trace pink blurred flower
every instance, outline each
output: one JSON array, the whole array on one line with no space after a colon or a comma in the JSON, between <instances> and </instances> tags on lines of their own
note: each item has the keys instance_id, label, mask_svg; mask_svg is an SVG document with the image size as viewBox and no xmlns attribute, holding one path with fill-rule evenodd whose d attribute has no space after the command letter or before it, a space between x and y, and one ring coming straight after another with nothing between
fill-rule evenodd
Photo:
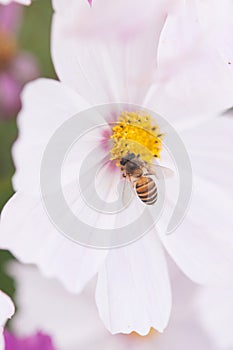
<instances>
[{"instance_id":1,"label":"pink blurred flower","mask_svg":"<svg viewBox=\"0 0 233 350\"><path fill-rule=\"evenodd\" d=\"M39 76L39 71L37 63L34 57L30 54L20 51L17 44L17 33L20 26L22 14L22 10L20 6L16 4L11 4L7 6L0 6L0 119L7 118L16 115L21 106L20 93L23 85L27 82L34 79Z\"/></svg>"},{"instance_id":2,"label":"pink blurred flower","mask_svg":"<svg viewBox=\"0 0 233 350\"><path fill-rule=\"evenodd\" d=\"M28 337L24 338L18 338L16 337L12 334L7 331L4 332L5 344L5 350L55 350L50 337L39 332L33 336Z\"/></svg>"}]
</instances>

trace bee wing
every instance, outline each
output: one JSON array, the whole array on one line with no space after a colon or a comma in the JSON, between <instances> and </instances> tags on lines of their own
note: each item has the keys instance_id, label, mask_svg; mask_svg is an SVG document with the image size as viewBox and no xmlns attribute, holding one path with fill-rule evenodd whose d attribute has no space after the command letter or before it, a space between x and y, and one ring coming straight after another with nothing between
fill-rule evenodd
<instances>
[{"instance_id":1,"label":"bee wing","mask_svg":"<svg viewBox=\"0 0 233 350\"><path fill-rule=\"evenodd\" d=\"M157 164L153 164L153 165L149 170L147 174L148 175L154 175L157 179L170 178L174 175L174 171L171 169L167 167L161 166Z\"/></svg>"},{"instance_id":2,"label":"bee wing","mask_svg":"<svg viewBox=\"0 0 233 350\"><path fill-rule=\"evenodd\" d=\"M123 207L128 207L132 199L133 189L133 183L132 181L125 178L124 177L121 193L121 195Z\"/></svg>"}]
</instances>

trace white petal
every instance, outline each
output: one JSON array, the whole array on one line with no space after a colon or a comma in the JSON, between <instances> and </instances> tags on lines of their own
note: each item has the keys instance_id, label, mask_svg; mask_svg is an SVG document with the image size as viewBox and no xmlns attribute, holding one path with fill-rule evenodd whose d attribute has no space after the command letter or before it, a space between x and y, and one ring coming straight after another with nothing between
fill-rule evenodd
<instances>
[{"instance_id":1,"label":"white petal","mask_svg":"<svg viewBox=\"0 0 233 350\"><path fill-rule=\"evenodd\" d=\"M13 304L11 300L6 294L1 291L0 292L0 326L4 326L7 319L11 318L15 311L14 305Z\"/></svg>"},{"instance_id":2,"label":"white petal","mask_svg":"<svg viewBox=\"0 0 233 350\"><path fill-rule=\"evenodd\" d=\"M93 103L112 102L128 102L140 104L152 80L156 67L156 55L159 37L168 10L173 6L168 2L158 1L154 2L148 1L121 0L116 2L110 2L103 0L97 0L91 9L86 1L74 1L68 6L64 7L60 1L58 0L53 3L57 11L53 20L52 43L52 53L55 66L59 78L77 91L83 96Z\"/></svg>"},{"instance_id":3,"label":"white petal","mask_svg":"<svg viewBox=\"0 0 233 350\"><path fill-rule=\"evenodd\" d=\"M200 0L195 2L197 7L199 20L206 34L211 42L218 50L224 61L228 64L230 69L233 70L233 47L232 36L231 34L233 30L232 14L233 12L233 4L231 0L224 0L220 2L217 0L212 0L200 1Z\"/></svg>"},{"instance_id":4,"label":"white petal","mask_svg":"<svg viewBox=\"0 0 233 350\"><path fill-rule=\"evenodd\" d=\"M42 157L47 144L57 128L74 115L80 111L87 108L88 104L77 94L58 81L46 79L39 79L26 86L22 95L23 107L18 118L19 136L13 147L13 157L16 169L16 172L13 179L13 183L15 190L19 189L28 192L38 192L40 171Z\"/></svg>"},{"instance_id":5,"label":"white petal","mask_svg":"<svg viewBox=\"0 0 233 350\"><path fill-rule=\"evenodd\" d=\"M32 197L18 193L17 192L10 200L3 209L0 224L0 232L1 230L0 243L1 247L8 249L21 261L25 263L34 263L40 268L44 275L57 278L65 285L67 289L73 292L80 292L86 283L96 274L106 255L105 251L85 248L71 241L58 232L49 219L39 198Z\"/></svg>"},{"instance_id":6,"label":"white petal","mask_svg":"<svg viewBox=\"0 0 233 350\"><path fill-rule=\"evenodd\" d=\"M152 88L148 96L147 105L172 122L186 123L190 119L205 118L209 116L232 106L233 75L227 61L223 59L216 47L209 39L200 24L194 2L191 1L180 7L175 16L168 16L167 20L160 38L158 66L158 79L156 83Z\"/></svg>"},{"instance_id":7,"label":"white petal","mask_svg":"<svg viewBox=\"0 0 233 350\"><path fill-rule=\"evenodd\" d=\"M83 162L78 156L78 165L76 160L72 166L66 166L66 162L71 165L73 159L77 159L76 153L80 154L78 141L77 148L74 146L63 164L64 168L63 192L67 203L74 214L80 221L85 223L94 228L90 235L86 232L86 244L94 244L94 239L97 245L103 247L108 247L110 243L114 246L118 246L135 239L143 233L138 232L126 232L115 232L114 229L123 227L137 220L145 208L141 201L136 198L133 189L132 185L125 180L121 181L122 176L119 169L113 168L108 161L99 167L99 171L95 169L96 161L98 166L101 161L103 156L107 155L99 150L97 159L93 159L93 164L88 164L89 170L84 173L87 179L86 183L80 185L76 175L80 173L80 168ZM129 205L125 208L126 203L124 203L123 194L124 183L131 195L132 199ZM85 159L85 154L84 147L81 146L81 158ZM105 230L105 234L97 232L98 228ZM117 186L121 183L122 188Z\"/></svg>"},{"instance_id":8,"label":"white petal","mask_svg":"<svg viewBox=\"0 0 233 350\"><path fill-rule=\"evenodd\" d=\"M4 339L3 334L4 326L8 319L12 317L15 311L14 305L10 298L5 294L1 291L0 292L0 349L2 350L4 347Z\"/></svg>"},{"instance_id":9,"label":"white petal","mask_svg":"<svg viewBox=\"0 0 233 350\"><path fill-rule=\"evenodd\" d=\"M232 283L232 274L233 258L232 254L233 244L231 229L233 223L231 214L232 200L214 185L195 177L194 180L194 186L192 200L189 211L181 225L171 234L167 236L162 236L162 239L169 253L173 258L181 269L192 279L196 282L206 284Z\"/></svg>"},{"instance_id":10,"label":"white petal","mask_svg":"<svg viewBox=\"0 0 233 350\"><path fill-rule=\"evenodd\" d=\"M170 313L171 305L171 294L167 268L165 258L155 232L151 233L129 246L122 248L110 251L103 268L99 274L96 295L96 299L101 317L106 327L113 333L128 333L135 331L142 335L146 335L152 326L160 332L167 326Z\"/></svg>"},{"instance_id":11,"label":"white petal","mask_svg":"<svg viewBox=\"0 0 233 350\"><path fill-rule=\"evenodd\" d=\"M18 4L29 5L31 4L31 0L0 0L0 3L5 5L9 4L14 1L15 2L20 3Z\"/></svg>"},{"instance_id":12,"label":"white petal","mask_svg":"<svg viewBox=\"0 0 233 350\"><path fill-rule=\"evenodd\" d=\"M31 0L15 0L19 3L25 5L30 5L31 4Z\"/></svg>"},{"instance_id":13,"label":"white petal","mask_svg":"<svg viewBox=\"0 0 233 350\"><path fill-rule=\"evenodd\" d=\"M233 131L233 113L231 112L228 117L218 117L204 123L189 131L182 133L182 138L189 153L192 161L192 166L194 173L201 177L205 180L217 186L227 194L232 185L233 163L232 153L233 151L232 135Z\"/></svg>"},{"instance_id":14,"label":"white petal","mask_svg":"<svg viewBox=\"0 0 233 350\"><path fill-rule=\"evenodd\" d=\"M177 230L170 235L162 238L165 245L171 255L182 270L191 278L196 282L216 284L223 283L232 283L232 276L233 258L232 254L233 244L232 230L233 224L232 212L233 202L230 190L232 186L232 174L233 170L232 155L233 147L232 143L233 121L231 118L227 118L221 117L196 128L183 134L184 140L192 160L194 175L194 182L192 200L188 213L184 221Z\"/></svg>"}]
</instances>

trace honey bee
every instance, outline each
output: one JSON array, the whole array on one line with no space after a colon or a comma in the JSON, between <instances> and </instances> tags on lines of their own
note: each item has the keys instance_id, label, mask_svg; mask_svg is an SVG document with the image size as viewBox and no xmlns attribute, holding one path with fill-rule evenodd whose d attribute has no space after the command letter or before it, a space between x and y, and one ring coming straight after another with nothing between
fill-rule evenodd
<instances>
[{"instance_id":1,"label":"honey bee","mask_svg":"<svg viewBox=\"0 0 233 350\"><path fill-rule=\"evenodd\" d=\"M153 167L150 167L144 162L140 159L140 155L136 155L133 153L128 153L126 156L121 158L120 161L121 170L123 173L123 177L127 178L132 184L135 189L136 193L138 197L144 204L148 205L152 205L156 203L158 195L157 186L155 182L151 176L155 176L155 177L159 178L159 172L161 175L161 170L165 177L172 176L174 172L170 169L159 165L153 165Z\"/></svg>"}]
</instances>

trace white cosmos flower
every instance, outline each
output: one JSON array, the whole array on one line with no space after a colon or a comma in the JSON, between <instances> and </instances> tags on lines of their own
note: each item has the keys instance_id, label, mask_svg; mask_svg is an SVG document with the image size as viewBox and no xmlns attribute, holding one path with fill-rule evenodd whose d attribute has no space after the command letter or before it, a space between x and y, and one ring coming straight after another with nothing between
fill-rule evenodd
<instances>
[{"instance_id":1,"label":"white cosmos flower","mask_svg":"<svg viewBox=\"0 0 233 350\"><path fill-rule=\"evenodd\" d=\"M232 175L232 119L224 117L214 118L209 115L232 105L232 77L219 52L203 33L192 6L189 2L181 9L178 1L156 1L156 11L151 1L145 2L129 0L110 3L103 0L97 0L92 10L81 1L73 1L68 8L59 0L53 2L56 10L53 21L52 40L53 59L60 82L47 79L40 79L28 85L22 95L23 107L18 119L19 137L13 149L16 171L13 182L16 193L7 204L2 213L0 228L0 245L11 251L21 262L35 263L46 276L57 277L71 292L80 292L88 281L98 273L96 300L100 315L106 327L113 333L135 331L142 335L147 334L152 326L162 332L168 322L171 306L171 295L168 272L162 244L179 266L194 281L202 283L225 283L232 279L232 218L231 211L233 200L229 193ZM166 236L159 225L140 240L123 248L107 251L83 247L62 236L51 223L42 204L39 184L40 170L43 153L51 137L58 128L72 116L95 103L128 102L154 109L179 130L191 158L194 172L194 187L192 203L186 219L173 235ZM91 211L81 196L74 191L73 178L68 172L63 189L73 211L92 226L111 229L120 220L118 215L105 215ZM89 151L100 147L104 135L96 133L85 140L67 160L68 165L79 166ZM121 177L119 169L113 173L106 167L99 181L100 192L107 201L111 201L114 190ZM143 206L136 197L121 221L130 218L135 219ZM109 150L103 149L102 156L110 157ZM174 40L170 45L167 39L172 35Z\"/></svg>"},{"instance_id":2,"label":"white cosmos flower","mask_svg":"<svg viewBox=\"0 0 233 350\"><path fill-rule=\"evenodd\" d=\"M14 305L13 304L11 300L6 294L1 291L0 292L0 349L3 350L4 348L4 339L3 334L4 326L8 319L11 318L15 311Z\"/></svg>"},{"instance_id":3,"label":"white cosmos flower","mask_svg":"<svg viewBox=\"0 0 233 350\"><path fill-rule=\"evenodd\" d=\"M93 280L79 296L67 292L60 283L52 279L47 279L42 276L35 267L29 266L25 266L15 263L10 267L11 275L16 279L16 299L18 307L17 313L11 323L14 332L20 336L27 336L36 332L41 331L51 336L57 350L75 350L79 349L86 350L124 350L128 349L139 350L149 350L156 349L160 350L175 349L186 348L205 350L210 349L216 349L198 324L198 320L195 316L195 296L196 292L194 286L183 276L174 269L172 274L174 283L174 296L175 306L172 313L170 323L166 331L162 335L153 330L147 337L141 337L135 333L128 335L111 335L103 326L99 319L93 295Z\"/></svg>"}]
</instances>

